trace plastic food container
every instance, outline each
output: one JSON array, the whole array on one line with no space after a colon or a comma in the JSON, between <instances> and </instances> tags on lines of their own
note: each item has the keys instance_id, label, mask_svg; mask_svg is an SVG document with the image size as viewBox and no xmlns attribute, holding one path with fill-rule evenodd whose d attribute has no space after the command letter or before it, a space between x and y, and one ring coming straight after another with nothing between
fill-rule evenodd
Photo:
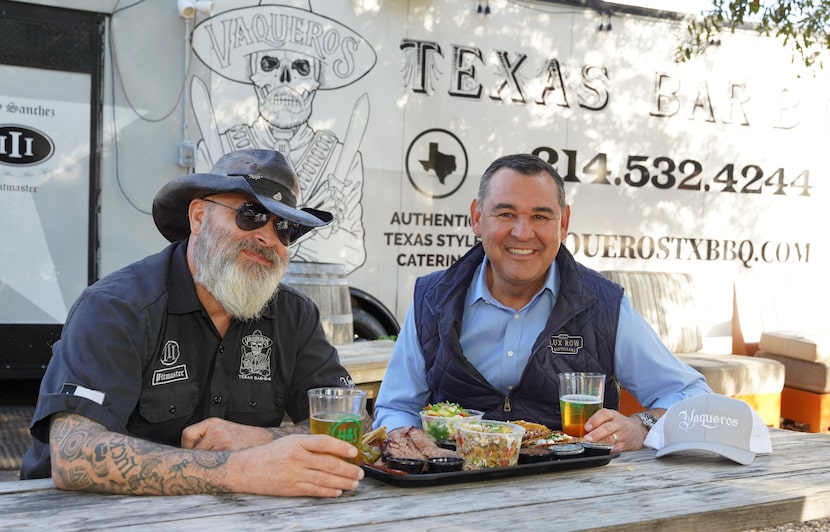
<instances>
[{"instance_id":1,"label":"plastic food container","mask_svg":"<svg viewBox=\"0 0 830 532\"><path fill-rule=\"evenodd\" d=\"M425 467L425 460L407 458L389 457L385 459L385 463L388 468L402 471L407 473L414 474L421 473Z\"/></svg>"},{"instance_id":2,"label":"plastic food container","mask_svg":"<svg viewBox=\"0 0 830 532\"><path fill-rule=\"evenodd\" d=\"M420 415L422 423L422 429L431 439L437 443L443 442L447 440L454 440L456 436L455 424L460 421L477 420L481 420L483 416L483 412L471 409L459 409L467 415L436 415L422 411ZM455 409L447 410L446 414L454 411Z\"/></svg>"},{"instance_id":3,"label":"plastic food container","mask_svg":"<svg viewBox=\"0 0 830 532\"><path fill-rule=\"evenodd\" d=\"M554 456L553 450L547 447L532 447L528 448L522 448L520 451L518 463L521 464L546 462L553 460Z\"/></svg>"},{"instance_id":4,"label":"plastic food container","mask_svg":"<svg viewBox=\"0 0 830 532\"><path fill-rule=\"evenodd\" d=\"M439 473L461 471L463 464L463 459L459 457L435 457L427 459L427 468L429 473Z\"/></svg>"},{"instance_id":5,"label":"plastic food container","mask_svg":"<svg viewBox=\"0 0 830 532\"><path fill-rule=\"evenodd\" d=\"M585 456L594 456L609 455L613 446L609 444L593 442L584 442L581 444L583 448Z\"/></svg>"},{"instance_id":6,"label":"plastic food container","mask_svg":"<svg viewBox=\"0 0 830 532\"><path fill-rule=\"evenodd\" d=\"M457 432L457 451L464 460L464 470L470 470L500 467L513 466L517 464L519 456L522 438L525 432L524 428L518 425L505 422L486 420L479 420L475 421L461 421L455 425Z\"/></svg>"},{"instance_id":7,"label":"plastic food container","mask_svg":"<svg viewBox=\"0 0 830 532\"><path fill-rule=\"evenodd\" d=\"M577 443L568 443L564 444L556 444L550 447L553 452L554 458L557 460L573 458L579 458L584 456L584 449L582 445Z\"/></svg>"}]
</instances>

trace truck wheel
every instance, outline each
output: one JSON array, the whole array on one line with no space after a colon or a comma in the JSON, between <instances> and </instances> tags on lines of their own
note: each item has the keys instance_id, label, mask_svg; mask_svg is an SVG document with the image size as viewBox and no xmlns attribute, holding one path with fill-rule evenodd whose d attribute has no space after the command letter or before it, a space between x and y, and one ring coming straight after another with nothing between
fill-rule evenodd
<instances>
[{"instance_id":1,"label":"truck wheel","mask_svg":"<svg viewBox=\"0 0 830 532\"><path fill-rule=\"evenodd\" d=\"M379 321L369 313L359 308L352 308L353 317L354 341L375 340L387 335L387 332Z\"/></svg>"}]
</instances>

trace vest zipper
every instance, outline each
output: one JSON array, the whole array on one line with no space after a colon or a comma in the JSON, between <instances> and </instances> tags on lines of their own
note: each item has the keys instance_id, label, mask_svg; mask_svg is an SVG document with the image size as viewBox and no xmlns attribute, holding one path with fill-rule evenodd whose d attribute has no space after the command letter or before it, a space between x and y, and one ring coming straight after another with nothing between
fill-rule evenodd
<instances>
[{"instance_id":1,"label":"vest zipper","mask_svg":"<svg viewBox=\"0 0 830 532\"><path fill-rule=\"evenodd\" d=\"M503 411L506 412L511 412L512 409L509 396L505 396L504 398Z\"/></svg>"}]
</instances>

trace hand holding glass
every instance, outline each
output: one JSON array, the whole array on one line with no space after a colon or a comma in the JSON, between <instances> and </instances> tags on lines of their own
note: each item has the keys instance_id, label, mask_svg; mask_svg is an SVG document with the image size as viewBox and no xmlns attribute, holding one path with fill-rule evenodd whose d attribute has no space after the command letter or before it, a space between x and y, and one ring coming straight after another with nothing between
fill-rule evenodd
<instances>
[{"instance_id":1,"label":"hand holding glass","mask_svg":"<svg viewBox=\"0 0 830 532\"><path fill-rule=\"evenodd\" d=\"M591 373L575 372L575 373L559 373L559 393L561 417L563 431L568 435L582 438L585 434L585 424L590 417L602 408L604 397L605 374Z\"/></svg>"},{"instance_id":2,"label":"hand holding glass","mask_svg":"<svg viewBox=\"0 0 830 532\"><path fill-rule=\"evenodd\" d=\"M365 412L367 392L359 389L334 387L336 388L316 388L308 391L309 401L311 434L325 434L350 443L356 447L358 452L352 463L359 465L363 423L363 413Z\"/></svg>"}]
</instances>

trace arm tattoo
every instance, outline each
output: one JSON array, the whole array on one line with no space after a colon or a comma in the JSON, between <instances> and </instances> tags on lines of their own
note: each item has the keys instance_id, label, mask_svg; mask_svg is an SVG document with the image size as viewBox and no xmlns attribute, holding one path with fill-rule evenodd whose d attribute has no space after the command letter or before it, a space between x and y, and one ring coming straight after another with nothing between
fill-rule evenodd
<instances>
[{"instance_id":1,"label":"arm tattoo","mask_svg":"<svg viewBox=\"0 0 830 532\"><path fill-rule=\"evenodd\" d=\"M310 434L310 428L309 421L305 420L296 424L270 428L274 440L284 436L296 434Z\"/></svg>"},{"instance_id":2,"label":"arm tattoo","mask_svg":"<svg viewBox=\"0 0 830 532\"><path fill-rule=\"evenodd\" d=\"M151 495L217 494L229 492L223 481L227 474L224 468L230 452L196 451L176 448L109 431L99 424L76 414L54 414L51 425L50 446L53 479L61 489L94 491L104 493Z\"/></svg>"}]
</instances>

